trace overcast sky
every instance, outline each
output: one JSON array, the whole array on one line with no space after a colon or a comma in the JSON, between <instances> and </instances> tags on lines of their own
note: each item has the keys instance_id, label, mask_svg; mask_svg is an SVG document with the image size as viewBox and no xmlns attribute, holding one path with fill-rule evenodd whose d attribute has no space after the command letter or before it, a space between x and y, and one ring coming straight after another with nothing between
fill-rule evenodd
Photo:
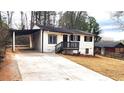
<instances>
[{"instance_id":1,"label":"overcast sky","mask_svg":"<svg viewBox=\"0 0 124 93\"><path fill-rule=\"evenodd\" d=\"M95 17L98 23L99 23L102 30L101 34L99 35L103 37L103 39L107 39L112 40L110 39L115 40L124 40L124 31L120 30L117 24L111 17L111 12L109 11L89 11L88 14Z\"/></svg>"}]
</instances>

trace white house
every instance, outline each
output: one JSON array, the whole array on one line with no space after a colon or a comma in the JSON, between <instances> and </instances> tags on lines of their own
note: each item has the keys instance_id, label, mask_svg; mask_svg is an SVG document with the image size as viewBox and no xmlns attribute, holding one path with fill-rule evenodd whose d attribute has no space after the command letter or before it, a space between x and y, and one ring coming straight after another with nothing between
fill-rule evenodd
<instances>
[{"instance_id":1,"label":"white house","mask_svg":"<svg viewBox=\"0 0 124 93\"><path fill-rule=\"evenodd\" d=\"M87 55L93 55L94 53L94 35L90 33L85 32L80 30L72 29L61 28L48 26L38 26L40 27L34 26L33 30L34 29L40 29L40 30L35 32L31 34L32 40L32 47L35 49L39 50L41 52L48 52L65 53L70 53L72 54L77 53Z\"/></svg>"}]
</instances>

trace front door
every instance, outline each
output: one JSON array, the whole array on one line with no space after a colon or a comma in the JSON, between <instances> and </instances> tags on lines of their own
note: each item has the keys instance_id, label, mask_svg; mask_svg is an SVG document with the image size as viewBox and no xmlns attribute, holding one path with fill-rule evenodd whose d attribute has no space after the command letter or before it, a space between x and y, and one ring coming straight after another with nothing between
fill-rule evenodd
<instances>
[{"instance_id":1,"label":"front door","mask_svg":"<svg viewBox=\"0 0 124 93\"><path fill-rule=\"evenodd\" d=\"M69 35L63 35L63 47L67 48L68 36Z\"/></svg>"}]
</instances>

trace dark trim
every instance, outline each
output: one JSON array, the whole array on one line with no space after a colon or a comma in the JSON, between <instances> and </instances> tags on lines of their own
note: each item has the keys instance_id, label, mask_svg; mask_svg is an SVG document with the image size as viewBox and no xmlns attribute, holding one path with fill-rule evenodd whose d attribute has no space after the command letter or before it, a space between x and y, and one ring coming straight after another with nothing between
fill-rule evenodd
<instances>
[{"instance_id":1,"label":"dark trim","mask_svg":"<svg viewBox=\"0 0 124 93\"><path fill-rule=\"evenodd\" d=\"M10 29L10 33L12 34L12 32L15 32L16 36L21 35L27 35L32 34L36 32L40 31L40 29L30 29L20 30Z\"/></svg>"},{"instance_id":2,"label":"dark trim","mask_svg":"<svg viewBox=\"0 0 124 93\"><path fill-rule=\"evenodd\" d=\"M94 34L90 33L89 32L76 29L70 29L59 27L49 26L45 26L38 24L36 25L40 27L40 28L45 30L46 31L54 32L65 33L74 34L78 34L89 35L87 36L91 35L89 36L94 36Z\"/></svg>"}]
</instances>

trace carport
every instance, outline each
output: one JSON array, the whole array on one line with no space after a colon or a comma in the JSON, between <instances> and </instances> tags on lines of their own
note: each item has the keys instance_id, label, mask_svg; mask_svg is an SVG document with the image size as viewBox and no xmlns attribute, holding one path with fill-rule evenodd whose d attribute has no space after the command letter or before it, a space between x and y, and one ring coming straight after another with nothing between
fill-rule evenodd
<instances>
[{"instance_id":1,"label":"carport","mask_svg":"<svg viewBox=\"0 0 124 93\"><path fill-rule=\"evenodd\" d=\"M12 51L15 52L15 48L16 42L15 44L16 40L15 37L18 36L25 35L29 35L29 39L30 45L29 43L31 49L32 47L32 34L38 31L40 31L40 29L24 29L22 30L10 29L11 34L12 38Z\"/></svg>"}]
</instances>

